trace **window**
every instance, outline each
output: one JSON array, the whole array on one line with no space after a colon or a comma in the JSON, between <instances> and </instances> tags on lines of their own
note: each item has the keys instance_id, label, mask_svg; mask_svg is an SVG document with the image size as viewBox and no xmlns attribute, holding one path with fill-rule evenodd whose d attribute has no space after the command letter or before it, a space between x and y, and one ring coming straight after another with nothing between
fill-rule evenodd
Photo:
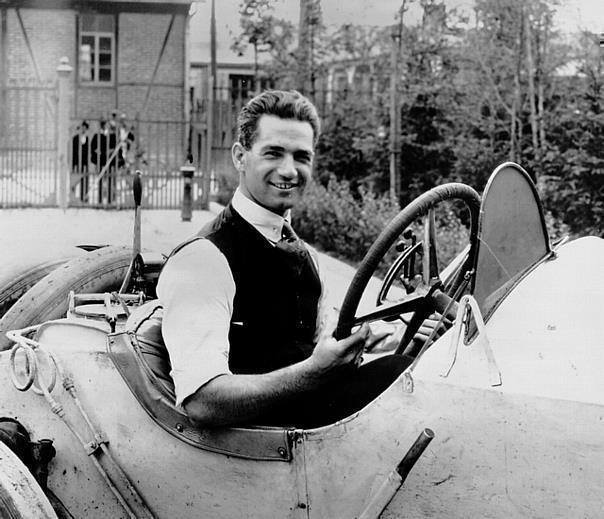
<instances>
[{"instance_id":1,"label":"window","mask_svg":"<svg viewBox=\"0 0 604 519\"><path fill-rule=\"evenodd\" d=\"M255 95L255 79L253 75L245 74L229 74L229 86L231 94L231 100L234 106L240 108L249 99ZM266 89L273 88L272 81L267 78L260 78L259 83L259 90L261 91Z\"/></svg>"},{"instance_id":2,"label":"window","mask_svg":"<svg viewBox=\"0 0 604 519\"><path fill-rule=\"evenodd\" d=\"M79 78L81 83L104 84L111 84L114 79L115 45L115 19L113 15L83 14L80 18L79 67Z\"/></svg>"}]
</instances>

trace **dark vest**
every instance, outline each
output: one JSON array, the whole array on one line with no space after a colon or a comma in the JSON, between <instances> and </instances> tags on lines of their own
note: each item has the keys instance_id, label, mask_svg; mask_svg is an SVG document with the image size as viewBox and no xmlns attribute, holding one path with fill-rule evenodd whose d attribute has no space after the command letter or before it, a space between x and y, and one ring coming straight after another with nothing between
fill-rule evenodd
<instances>
[{"instance_id":1,"label":"dark vest","mask_svg":"<svg viewBox=\"0 0 604 519\"><path fill-rule=\"evenodd\" d=\"M195 237L176 248L173 254L192 241L203 238L210 240L225 256L233 276L236 288L229 334L229 368L234 373L264 373L290 365L309 357L313 350L321 285L314 263L307 250L303 248L295 252L286 251L274 246L229 205Z\"/></svg>"}]
</instances>

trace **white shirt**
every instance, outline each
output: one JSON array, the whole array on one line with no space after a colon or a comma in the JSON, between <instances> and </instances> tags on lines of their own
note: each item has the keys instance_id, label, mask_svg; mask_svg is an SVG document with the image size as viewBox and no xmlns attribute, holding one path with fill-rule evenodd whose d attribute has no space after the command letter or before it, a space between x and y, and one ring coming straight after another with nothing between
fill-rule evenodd
<instances>
[{"instance_id":1,"label":"white shirt","mask_svg":"<svg viewBox=\"0 0 604 519\"><path fill-rule=\"evenodd\" d=\"M190 243L169 260L163 270L158 282L157 293L164 308L162 335L168 350L172 367L171 376L175 384L176 405L181 405L183 401L212 379L220 375L231 373L228 367L229 349L228 337L235 293L235 283L226 258L210 240L202 239ZM280 240L284 220L289 218L289 214L284 218L260 206L243 195L238 189L232 198L232 206L241 216L273 244ZM317 265L317 253L309 247L313 260Z\"/></svg>"}]
</instances>

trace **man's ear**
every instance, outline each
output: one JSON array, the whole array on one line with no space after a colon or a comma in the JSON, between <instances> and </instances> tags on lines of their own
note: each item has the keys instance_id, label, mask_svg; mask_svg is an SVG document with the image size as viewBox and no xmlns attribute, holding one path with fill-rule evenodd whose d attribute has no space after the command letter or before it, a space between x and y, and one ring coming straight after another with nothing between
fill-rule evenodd
<instances>
[{"instance_id":1,"label":"man's ear","mask_svg":"<svg viewBox=\"0 0 604 519\"><path fill-rule=\"evenodd\" d=\"M244 167L244 163L245 149L242 144L237 140L233 145L231 151L233 163L238 172L242 174Z\"/></svg>"}]
</instances>

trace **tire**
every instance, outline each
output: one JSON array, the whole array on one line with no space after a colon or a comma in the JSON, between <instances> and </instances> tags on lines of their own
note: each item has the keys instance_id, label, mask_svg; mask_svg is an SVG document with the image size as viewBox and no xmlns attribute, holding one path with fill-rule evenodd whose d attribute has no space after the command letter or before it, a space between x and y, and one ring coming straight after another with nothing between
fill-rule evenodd
<instances>
[{"instance_id":1,"label":"tire","mask_svg":"<svg viewBox=\"0 0 604 519\"><path fill-rule=\"evenodd\" d=\"M40 280L16 301L0 320L0 351L7 349L12 345L5 334L10 330L20 329L46 321L64 317L68 309L68 297L71 290L77 293L92 293L105 292L119 289L125 276L132 257L132 248L125 247L106 247L87 253L83 256L71 260L65 263Z\"/></svg>"},{"instance_id":2,"label":"tire","mask_svg":"<svg viewBox=\"0 0 604 519\"><path fill-rule=\"evenodd\" d=\"M0 442L0 517L8 519L58 519L49 501L29 470L6 445Z\"/></svg>"},{"instance_id":3,"label":"tire","mask_svg":"<svg viewBox=\"0 0 604 519\"><path fill-rule=\"evenodd\" d=\"M16 266L12 268L5 268L0 276L0 317L4 315L18 299L34 285L44 277L54 270L72 258L60 258L62 259L51 260L36 265Z\"/></svg>"}]
</instances>

